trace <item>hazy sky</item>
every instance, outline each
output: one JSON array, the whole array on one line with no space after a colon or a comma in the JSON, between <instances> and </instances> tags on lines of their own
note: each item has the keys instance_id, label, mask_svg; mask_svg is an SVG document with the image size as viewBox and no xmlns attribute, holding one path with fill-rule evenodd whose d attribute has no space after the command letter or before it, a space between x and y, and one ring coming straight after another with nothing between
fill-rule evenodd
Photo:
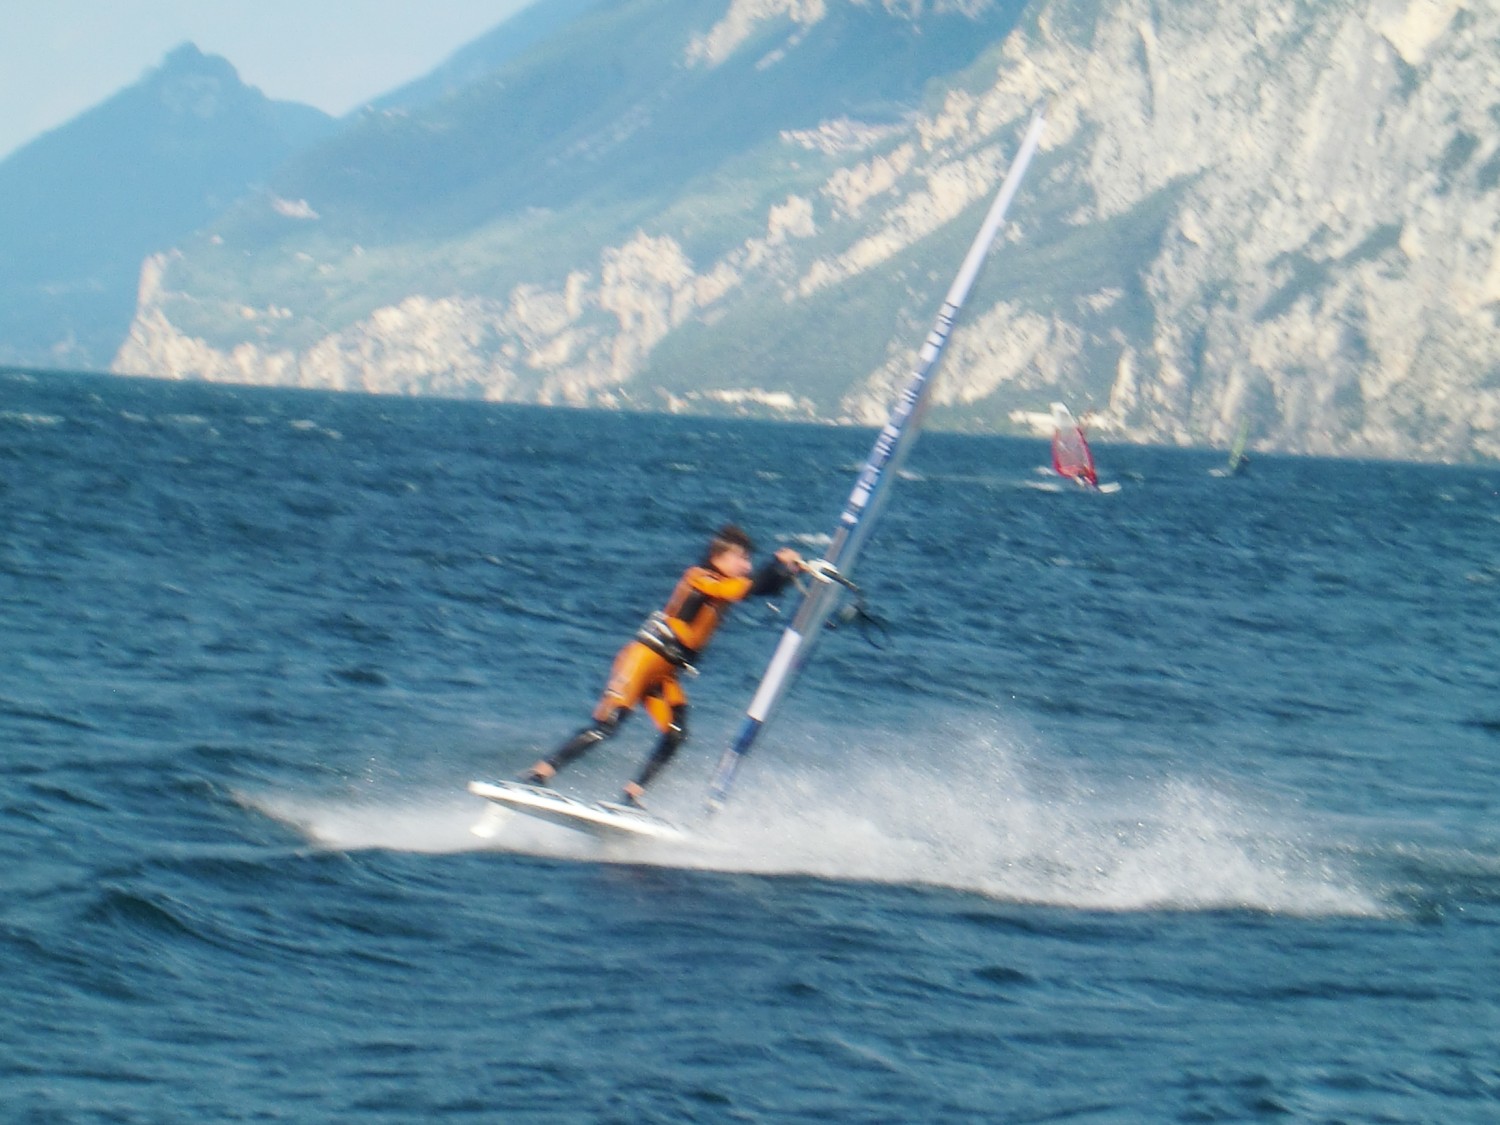
<instances>
[{"instance_id":1,"label":"hazy sky","mask_svg":"<svg viewBox=\"0 0 1500 1125\"><path fill-rule=\"evenodd\" d=\"M527 5L528 0L87 0L0 0L0 158L133 82L181 42L192 41L206 53L224 56L237 68L243 81L273 98L304 102L338 115L431 69L455 50Z\"/></svg>"}]
</instances>

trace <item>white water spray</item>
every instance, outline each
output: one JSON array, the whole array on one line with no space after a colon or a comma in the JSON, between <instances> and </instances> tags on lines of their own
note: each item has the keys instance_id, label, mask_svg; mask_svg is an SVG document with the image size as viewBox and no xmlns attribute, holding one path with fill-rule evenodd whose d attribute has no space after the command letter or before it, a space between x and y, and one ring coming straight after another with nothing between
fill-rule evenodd
<instances>
[{"instance_id":1,"label":"white water spray","mask_svg":"<svg viewBox=\"0 0 1500 1125\"><path fill-rule=\"evenodd\" d=\"M1336 846L1307 825L1201 780L1176 777L1102 786L1081 767L1066 771L1020 748L1001 731L916 737L866 732L862 744L830 750L827 736L807 735L800 756L786 742L765 756L733 803L712 821L693 823L701 792L690 785L663 786L652 808L696 831L694 844L611 843L515 814L502 818L493 837L481 840L470 832L487 805L462 793L386 799L373 795L355 801L261 796L245 802L294 827L321 846L350 850L377 848L433 853L489 849L574 859L651 864L703 870L945 887L1003 900L1100 911L1252 909L1291 915L1381 915L1390 911L1349 872L1339 870L1330 858Z\"/></svg>"}]
</instances>

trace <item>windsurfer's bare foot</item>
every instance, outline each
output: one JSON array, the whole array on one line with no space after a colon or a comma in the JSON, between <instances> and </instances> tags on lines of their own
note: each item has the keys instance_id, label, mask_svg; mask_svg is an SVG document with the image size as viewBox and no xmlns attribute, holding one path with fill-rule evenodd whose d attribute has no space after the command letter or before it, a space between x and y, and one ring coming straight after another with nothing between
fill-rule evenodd
<instances>
[{"instance_id":1,"label":"windsurfer's bare foot","mask_svg":"<svg viewBox=\"0 0 1500 1125\"><path fill-rule=\"evenodd\" d=\"M621 803L637 809L644 810L645 806L642 799L644 795L644 788L636 782L632 781L626 783L623 789Z\"/></svg>"},{"instance_id":2,"label":"windsurfer's bare foot","mask_svg":"<svg viewBox=\"0 0 1500 1125\"><path fill-rule=\"evenodd\" d=\"M540 786L545 786L551 778L555 776L557 769L544 759L539 761L522 774L519 779L523 783Z\"/></svg>"}]
</instances>

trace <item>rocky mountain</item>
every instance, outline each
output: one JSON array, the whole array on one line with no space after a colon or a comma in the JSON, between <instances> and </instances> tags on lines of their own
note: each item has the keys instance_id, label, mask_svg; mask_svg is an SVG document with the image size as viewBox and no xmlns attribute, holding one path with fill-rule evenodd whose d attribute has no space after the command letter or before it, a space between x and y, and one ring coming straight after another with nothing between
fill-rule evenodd
<instances>
[{"instance_id":1,"label":"rocky mountain","mask_svg":"<svg viewBox=\"0 0 1500 1125\"><path fill-rule=\"evenodd\" d=\"M1435 459L1500 458L1500 10L1489 0L1035 0L873 4L851 0L603 0L441 98L366 115L277 174L270 187L145 266L137 315L114 369L186 377L628 408L743 412L861 422L881 419L1033 108L1048 102L1050 127L1038 160L949 350L933 423L975 429L1022 428L1055 397L1089 413L1096 435L1140 442L1226 443L1244 418L1259 449Z\"/></svg>"},{"instance_id":2,"label":"rocky mountain","mask_svg":"<svg viewBox=\"0 0 1500 1125\"><path fill-rule=\"evenodd\" d=\"M540 3L533 3L499 25L457 51L432 71L372 101L369 108L379 111L409 111L461 92L472 83L484 80L494 71L531 48L555 36L579 15L598 5L602 0L548 0Z\"/></svg>"},{"instance_id":3,"label":"rocky mountain","mask_svg":"<svg viewBox=\"0 0 1500 1125\"><path fill-rule=\"evenodd\" d=\"M141 264L146 255L168 250L264 178L292 152L333 130L333 120L311 107L271 100L241 82L232 66L221 58L205 56L190 44L179 47L135 85L0 161L0 361L101 368L111 360L134 315Z\"/></svg>"}]
</instances>

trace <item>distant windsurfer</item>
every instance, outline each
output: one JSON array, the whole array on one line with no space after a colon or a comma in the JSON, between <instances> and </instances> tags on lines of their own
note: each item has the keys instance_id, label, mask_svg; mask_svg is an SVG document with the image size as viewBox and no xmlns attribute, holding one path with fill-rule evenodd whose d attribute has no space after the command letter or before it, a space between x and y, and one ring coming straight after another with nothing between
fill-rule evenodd
<instances>
[{"instance_id":1,"label":"distant windsurfer","mask_svg":"<svg viewBox=\"0 0 1500 1125\"><path fill-rule=\"evenodd\" d=\"M1099 486L1096 469L1092 466L1087 466L1080 469L1074 470L1064 474L1081 488L1098 490Z\"/></svg>"},{"instance_id":2,"label":"distant windsurfer","mask_svg":"<svg viewBox=\"0 0 1500 1125\"><path fill-rule=\"evenodd\" d=\"M783 590L806 565L799 552L785 547L758 569L752 565L753 542L739 526L725 524L713 537L700 564L687 568L663 609L651 615L632 639L617 654L604 692L593 712L592 721L551 754L537 762L519 778L532 785L545 785L556 773L614 735L633 708L640 702L661 733L654 751L633 780L624 785L622 802L639 808L645 788L685 742L688 702L678 677L680 670L692 668L731 604L752 596L773 595Z\"/></svg>"},{"instance_id":3,"label":"distant windsurfer","mask_svg":"<svg viewBox=\"0 0 1500 1125\"><path fill-rule=\"evenodd\" d=\"M1064 404L1053 402L1051 406L1054 429L1052 448L1053 469L1058 475L1071 480L1082 488L1098 490L1100 486L1091 450L1085 437L1083 429Z\"/></svg>"}]
</instances>

